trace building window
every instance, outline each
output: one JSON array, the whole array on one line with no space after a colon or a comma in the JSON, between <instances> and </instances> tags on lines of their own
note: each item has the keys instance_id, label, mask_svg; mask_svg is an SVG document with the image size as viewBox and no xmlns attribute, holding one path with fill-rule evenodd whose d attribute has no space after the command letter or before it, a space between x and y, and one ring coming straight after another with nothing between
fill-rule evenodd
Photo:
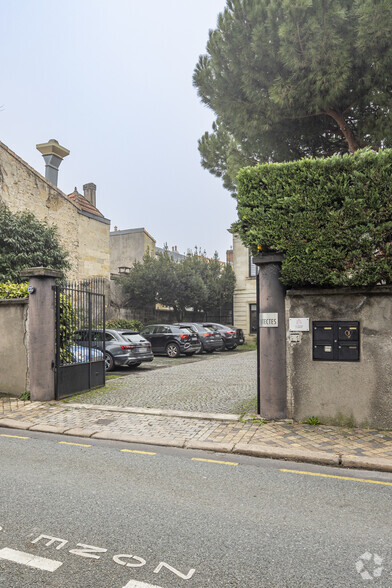
<instances>
[{"instance_id":1,"label":"building window","mask_svg":"<svg viewBox=\"0 0 392 588\"><path fill-rule=\"evenodd\" d=\"M257 333L258 326L257 313L257 305L255 304L251 304L249 305L250 315L250 334L255 333Z\"/></svg>"},{"instance_id":2,"label":"building window","mask_svg":"<svg viewBox=\"0 0 392 588\"><path fill-rule=\"evenodd\" d=\"M250 251L249 253L249 277L256 277L257 275L257 266L253 263L252 259L253 257Z\"/></svg>"}]
</instances>

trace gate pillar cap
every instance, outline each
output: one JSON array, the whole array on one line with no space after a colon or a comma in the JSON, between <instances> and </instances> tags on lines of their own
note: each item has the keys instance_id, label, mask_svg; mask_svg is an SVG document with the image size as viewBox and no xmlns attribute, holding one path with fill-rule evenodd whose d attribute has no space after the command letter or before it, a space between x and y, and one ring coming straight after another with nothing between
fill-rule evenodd
<instances>
[{"instance_id":1,"label":"gate pillar cap","mask_svg":"<svg viewBox=\"0 0 392 588\"><path fill-rule=\"evenodd\" d=\"M284 257L285 256L281 253L275 252L269 252L269 253L253 256L252 260L254 264L258 266L269 263L278 263L283 261Z\"/></svg>"},{"instance_id":2,"label":"gate pillar cap","mask_svg":"<svg viewBox=\"0 0 392 588\"><path fill-rule=\"evenodd\" d=\"M34 277L46 277L59 278L63 276L62 272L50 268L40 267L35 267L31 268L27 268L20 272L20 276L25 278Z\"/></svg>"}]
</instances>

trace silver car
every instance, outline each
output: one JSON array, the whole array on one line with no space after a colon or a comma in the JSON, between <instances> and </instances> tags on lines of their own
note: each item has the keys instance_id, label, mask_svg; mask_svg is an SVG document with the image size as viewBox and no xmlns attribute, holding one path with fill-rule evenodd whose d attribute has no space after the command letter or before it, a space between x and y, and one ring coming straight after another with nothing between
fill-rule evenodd
<instances>
[{"instance_id":1,"label":"silver car","mask_svg":"<svg viewBox=\"0 0 392 588\"><path fill-rule=\"evenodd\" d=\"M119 330L109 329L105 330L105 341L103 341L103 329L93 329L91 335L91 347L102 350L105 357L105 367L106 371L111 371L116 366L133 367L137 367L143 362L151 362L154 358L150 342L136 332L128 330ZM89 334L88 330L80 330L75 332L74 336L74 340L77 345L85 346L89 346Z\"/></svg>"}]
</instances>

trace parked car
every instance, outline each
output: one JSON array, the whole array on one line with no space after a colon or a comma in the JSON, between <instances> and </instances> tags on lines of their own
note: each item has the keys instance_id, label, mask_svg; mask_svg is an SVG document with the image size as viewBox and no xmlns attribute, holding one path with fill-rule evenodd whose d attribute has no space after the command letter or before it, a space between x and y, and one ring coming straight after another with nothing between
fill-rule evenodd
<instances>
[{"instance_id":1,"label":"parked car","mask_svg":"<svg viewBox=\"0 0 392 588\"><path fill-rule=\"evenodd\" d=\"M242 329L231 326L230 328L236 331L236 336L238 345L243 345L245 342L244 334Z\"/></svg>"},{"instance_id":2,"label":"parked car","mask_svg":"<svg viewBox=\"0 0 392 588\"><path fill-rule=\"evenodd\" d=\"M218 323L204 322L203 326L211 328L221 336L223 341L223 348L234 350L238 344L244 344L244 338L243 333L241 329L236 329L235 327L223 325Z\"/></svg>"},{"instance_id":3,"label":"parked car","mask_svg":"<svg viewBox=\"0 0 392 588\"><path fill-rule=\"evenodd\" d=\"M201 348L199 352L200 354L204 351L207 353L211 353L222 348L223 342L222 338L219 333L208 327L202 326L204 325L200 323L186 322L176 323L176 325L187 328L194 332L198 334L201 344Z\"/></svg>"},{"instance_id":4,"label":"parked car","mask_svg":"<svg viewBox=\"0 0 392 588\"><path fill-rule=\"evenodd\" d=\"M150 341L154 353L163 353L172 358L178 357L181 353L190 356L201 350L201 344L198 335L187 328L176 325L164 324L156 324L147 326L140 331L140 335L144 337Z\"/></svg>"},{"instance_id":5,"label":"parked car","mask_svg":"<svg viewBox=\"0 0 392 588\"><path fill-rule=\"evenodd\" d=\"M69 348L70 358L70 362L75 363L86 363L89 361L91 356L91 361L100 361L104 360L104 354L98 349L92 347L90 356L89 351L86 347L79 345L71 345Z\"/></svg>"},{"instance_id":6,"label":"parked car","mask_svg":"<svg viewBox=\"0 0 392 588\"><path fill-rule=\"evenodd\" d=\"M111 371L116 366L135 367L139 366L142 362L151 362L154 358L150 342L145 339L135 331L109 329L105 330L105 346L103 344L103 329L96 329L92 331L91 342L92 347L102 350L105 347L104 353L105 359L105 367L106 371ZM81 330L74 333L74 341L80 346L88 346L89 330Z\"/></svg>"}]
</instances>

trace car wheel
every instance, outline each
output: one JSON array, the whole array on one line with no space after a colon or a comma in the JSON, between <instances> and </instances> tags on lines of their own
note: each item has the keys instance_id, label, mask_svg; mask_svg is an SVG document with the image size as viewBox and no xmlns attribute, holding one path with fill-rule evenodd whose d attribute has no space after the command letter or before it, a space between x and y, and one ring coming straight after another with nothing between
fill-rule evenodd
<instances>
[{"instance_id":1,"label":"car wheel","mask_svg":"<svg viewBox=\"0 0 392 588\"><path fill-rule=\"evenodd\" d=\"M110 353L106 352L105 355L105 371L109 372L109 371L113 370L114 366L114 360Z\"/></svg>"},{"instance_id":2,"label":"car wheel","mask_svg":"<svg viewBox=\"0 0 392 588\"><path fill-rule=\"evenodd\" d=\"M166 352L167 356L171 358L175 358L179 356L180 354L180 350L179 346L175 343L169 343L166 348Z\"/></svg>"},{"instance_id":3,"label":"car wheel","mask_svg":"<svg viewBox=\"0 0 392 588\"><path fill-rule=\"evenodd\" d=\"M235 346L228 347L228 350L232 350L231 351L236 349L237 345L233 345Z\"/></svg>"}]
</instances>

